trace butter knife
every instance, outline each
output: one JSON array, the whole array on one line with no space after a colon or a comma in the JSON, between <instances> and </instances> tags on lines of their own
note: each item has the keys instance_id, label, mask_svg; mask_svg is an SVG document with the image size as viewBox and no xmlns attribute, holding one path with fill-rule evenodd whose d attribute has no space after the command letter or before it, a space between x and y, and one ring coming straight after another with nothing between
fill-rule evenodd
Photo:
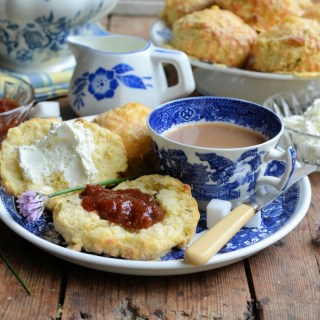
<instances>
[{"instance_id":1,"label":"butter knife","mask_svg":"<svg viewBox=\"0 0 320 320\"><path fill-rule=\"evenodd\" d=\"M311 173L316 170L316 166L308 165L304 165L294 170L294 171L285 189L280 190L268 185L264 185L246 199L234 209L225 217L206 232L196 241L187 248L184 254L184 259L187 263L195 265L203 265L207 263L211 257L213 257L257 212L270 203L296 183Z\"/></svg>"}]
</instances>

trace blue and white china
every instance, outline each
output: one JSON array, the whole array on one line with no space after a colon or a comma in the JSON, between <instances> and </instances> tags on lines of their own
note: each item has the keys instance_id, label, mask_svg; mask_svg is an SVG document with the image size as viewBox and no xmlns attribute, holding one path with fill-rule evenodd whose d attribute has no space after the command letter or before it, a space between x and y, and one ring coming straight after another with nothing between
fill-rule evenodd
<instances>
[{"instance_id":1,"label":"blue and white china","mask_svg":"<svg viewBox=\"0 0 320 320\"><path fill-rule=\"evenodd\" d=\"M185 263L182 258L184 253L183 249L173 249L160 260L146 261L138 261L119 259L101 255L89 254L85 252L78 252L65 247L65 243L59 234L55 231L51 215L43 215L38 221L28 222L17 212L15 198L7 194L0 187L0 219L14 232L26 240L45 251L64 260L86 267L103 271L135 275L154 276L186 274L214 269L229 265L250 256L279 241L297 226L305 216L311 202L311 186L307 177L293 186L262 210L261 214L262 222L258 228L242 228L206 265L196 266ZM196 234L192 242L206 232L206 216L204 212L199 222Z\"/></svg>"},{"instance_id":2,"label":"blue and white china","mask_svg":"<svg viewBox=\"0 0 320 320\"><path fill-rule=\"evenodd\" d=\"M0 0L0 66L14 71L25 72L46 72L59 71L63 69L74 67L75 61L70 49L66 43L66 39L69 35L90 34L96 34L96 22L103 15L109 14L117 4L118 0L33 0Z\"/></svg>"},{"instance_id":3,"label":"blue and white china","mask_svg":"<svg viewBox=\"0 0 320 320\"><path fill-rule=\"evenodd\" d=\"M97 114L104 112L111 108L121 106L129 102L138 102L152 108L164 102L190 94L195 88L192 70L187 56L182 52L175 50L170 50L154 47L150 42L143 38L127 35L117 35L112 34L101 37L89 36L79 36L69 37L67 41L76 58L77 64L70 84L69 95L70 105L79 117ZM170 63L176 68L178 75L178 83L172 86L168 86L163 64Z\"/></svg>"},{"instance_id":4,"label":"blue and white china","mask_svg":"<svg viewBox=\"0 0 320 320\"><path fill-rule=\"evenodd\" d=\"M200 209L205 210L208 202L214 198L236 202L240 198L244 197L263 184L269 184L279 189L284 188L295 166L295 150L291 146L284 150L278 150L277 145L284 131L284 127L282 121L274 112L260 105L243 100L222 97L202 96L180 99L165 103L153 110L149 116L148 123L161 173L173 176L190 185L192 190L193 196L197 199ZM219 122L230 123L249 128L263 135L267 140L261 144L240 148L208 148L188 145L173 141L164 136L165 132L172 128L191 123L202 123L204 122Z\"/></svg>"}]
</instances>

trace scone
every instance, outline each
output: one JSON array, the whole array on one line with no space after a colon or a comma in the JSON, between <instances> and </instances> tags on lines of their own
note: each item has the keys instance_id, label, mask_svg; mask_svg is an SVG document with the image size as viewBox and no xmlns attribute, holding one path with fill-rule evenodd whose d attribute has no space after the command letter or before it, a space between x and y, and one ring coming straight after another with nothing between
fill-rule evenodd
<instances>
[{"instance_id":1,"label":"scone","mask_svg":"<svg viewBox=\"0 0 320 320\"><path fill-rule=\"evenodd\" d=\"M165 3L164 8L162 12L161 17L167 24L169 26L170 26L177 20L187 14L197 11L202 10L211 6L215 3L215 0L166 0Z\"/></svg>"},{"instance_id":2,"label":"scone","mask_svg":"<svg viewBox=\"0 0 320 320\"><path fill-rule=\"evenodd\" d=\"M305 9L304 14L302 16L303 18L310 19L314 20L320 23L320 3L316 3L312 5Z\"/></svg>"},{"instance_id":3,"label":"scone","mask_svg":"<svg viewBox=\"0 0 320 320\"><path fill-rule=\"evenodd\" d=\"M216 6L211 8L199 11L186 15L174 23L172 29L172 38L171 43L174 48L183 51L191 57L207 62L225 65L231 67L240 67L247 61L252 47L255 42L257 35L256 31L248 25L240 18L230 11L220 9Z\"/></svg>"},{"instance_id":4,"label":"scone","mask_svg":"<svg viewBox=\"0 0 320 320\"><path fill-rule=\"evenodd\" d=\"M320 72L320 24L312 20L295 17L290 17L283 23L274 26L267 31L260 33L253 49L253 62L252 66L254 70L265 72L296 73L316 73Z\"/></svg>"},{"instance_id":5,"label":"scone","mask_svg":"<svg viewBox=\"0 0 320 320\"><path fill-rule=\"evenodd\" d=\"M215 0L216 4L220 6L221 8L229 10L233 12L240 17L247 23L260 32L267 30L274 25L280 23L285 19L290 16L301 16L303 13L303 9L309 5L307 4L313 3L309 0L262 0L257 2L256 0Z\"/></svg>"},{"instance_id":6,"label":"scone","mask_svg":"<svg viewBox=\"0 0 320 320\"><path fill-rule=\"evenodd\" d=\"M63 237L70 248L77 250L84 250L88 252L135 260L147 260L158 259L164 255L174 247L183 248L190 240L195 233L197 224L200 216L196 200L191 195L190 187L176 179L168 176L154 175L146 175L132 181L128 181L120 184L113 190L133 189L138 189L147 194L152 196L154 200L158 203L164 212L164 216L163 220L152 225L147 228L138 229L126 228L117 223L104 219L100 218L96 211L86 211L82 206L80 196L73 196L73 198L56 206L53 215L53 219L55 228Z\"/></svg>"},{"instance_id":7,"label":"scone","mask_svg":"<svg viewBox=\"0 0 320 320\"><path fill-rule=\"evenodd\" d=\"M86 121L62 122L51 119L31 119L14 128L10 129L6 138L3 142L0 154L0 172L3 185L7 193L17 196L26 191L30 190L48 193L80 184L117 178L120 172L124 172L127 167L127 160L125 148L120 137L116 134L95 124Z\"/></svg>"},{"instance_id":8,"label":"scone","mask_svg":"<svg viewBox=\"0 0 320 320\"><path fill-rule=\"evenodd\" d=\"M126 149L128 161L128 168L126 174L127 176L132 175L137 176L147 174L156 173L157 169L156 162L156 158L152 146L152 140L147 125L147 118L152 109L140 103L131 102L119 107L111 109L101 114L94 118L93 122L118 134L121 138Z\"/></svg>"}]
</instances>

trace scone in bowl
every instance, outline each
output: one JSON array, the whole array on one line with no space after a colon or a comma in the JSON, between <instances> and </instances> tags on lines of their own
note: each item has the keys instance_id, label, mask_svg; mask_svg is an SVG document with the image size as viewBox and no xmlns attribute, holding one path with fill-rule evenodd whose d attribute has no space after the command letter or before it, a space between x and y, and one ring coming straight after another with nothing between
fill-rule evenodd
<instances>
[{"instance_id":1,"label":"scone in bowl","mask_svg":"<svg viewBox=\"0 0 320 320\"><path fill-rule=\"evenodd\" d=\"M320 111L315 111L320 109L320 91L315 89L304 89L306 90L280 92L270 97L263 102L263 105L268 108L277 113L284 122L285 126L285 132L280 142L280 146L285 147L288 145L293 145L296 150L297 160L303 164L312 164L317 166L317 170L320 171ZM308 119L305 118L306 110L312 105L317 105L317 109L313 109L312 116L310 110ZM300 116L304 117L303 124L309 128L310 132L308 132L296 122L301 120ZM288 123L289 120L292 124Z\"/></svg>"},{"instance_id":2,"label":"scone in bowl","mask_svg":"<svg viewBox=\"0 0 320 320\"><path fill-rule=\"evenodd\" d=\"M4 73L0 73L0 142L6 137L7 132L10 128L18 125L26 119L33 104L35 99L35 93L32 85L25 81L19 78L8 75Z\"/></svg>"},{"instance_id":3,"label":"scone in bowl","mask_svg":"<svg viewBox=\"0 0 320 320\"><path fill-rule=\"evenodd\" d=\"M310 88L320 88L320 74L302 74L261 72L239 68L205 62L193 57L189 56L190 62L193 67L194 78L196 83L196 90L203 95L208 96L220 96L246 100L261 104L271 96L279 92L303 90ZM151 38L153 43L158 46L167 47L170 43L172 36L172 30L167 26L163 20L157 20L152 26L150 33Z\"/></svg>"}]
</instances>

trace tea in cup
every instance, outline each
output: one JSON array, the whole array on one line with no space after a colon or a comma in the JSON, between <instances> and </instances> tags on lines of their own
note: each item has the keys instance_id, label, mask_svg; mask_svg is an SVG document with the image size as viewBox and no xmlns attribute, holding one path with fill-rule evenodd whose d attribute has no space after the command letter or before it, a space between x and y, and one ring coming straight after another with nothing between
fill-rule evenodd
<instances>
[{"instance_id":1,"label":"tea in cup","mask_svg":"<svg viewBox=\"0 0 320 320\"><path fill-rule=\"evenodd\" d=\"M151 111L148 119L148 123L161 173L175 177L191 186L193 196L197 199L200 210L205 210L209 200L216 199L235 201L255 191L257 187L263 184L269 184L280 190L284 188L295 167L295 149L291 146L286 150L277 149L279 141L284 131L284 126L280 118L272 111L260 105L248 101L222 97L208 97L204 96L180 99L163 104Z\"/></svg>"},{"instance_id":2,"label":"tea in cup","mask_svg":"<svg viewBox=\"0 0 320 320\"><path fill-rule=\"evenodd\" d=\"M72 108L79 116L85 116L98 114L130 102L142 103L151 108L155 107L164 102L189 95L196 88L189 59L185 53L175 50L170 50L156 47L150 42L143 38L127 35L115 35L111 34L104 36L81 36L69 37L67 41L75 56L77 63L70 85L69 94L69 101ZM178 75L178 82L172 86L168 86L164 68L164 64L170 64L174 66Z\"/></svg>"}]
</instances>

